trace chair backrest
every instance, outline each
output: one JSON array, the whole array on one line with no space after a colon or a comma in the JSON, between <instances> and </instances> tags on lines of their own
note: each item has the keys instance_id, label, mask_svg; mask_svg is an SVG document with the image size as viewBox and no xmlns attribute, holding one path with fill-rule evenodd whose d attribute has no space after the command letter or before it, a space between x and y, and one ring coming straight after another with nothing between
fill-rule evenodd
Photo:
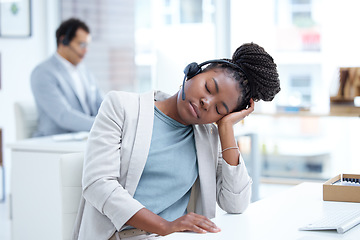
<instances>
[{"instance_id":1,"label":"chair backrest","mask_svg":"<svg viewBox=\"0 0 360 240\"><path fill-rule=\"evenodd\" d=\"M37 128L37 124L38 116L37 109L35 103L32 101L28 101L26 102L15 102L14 107L15 114L16 132L16 139L19 140L30 138L34 132Z\"/></svg>"},{"instance_id":2,"label":"chair backrest","mask_svg":"<svg viewBox=\"0 0 360 240\"><path fill-rule=\"evenodd\" d=\"M60 191L61 195L62 225L62 240L69 240L71 239L78 210L81 198L82 192L82 177L83 163L84 153L71 153L62 155L60 159Z\"/></svg>"}]
</instances>

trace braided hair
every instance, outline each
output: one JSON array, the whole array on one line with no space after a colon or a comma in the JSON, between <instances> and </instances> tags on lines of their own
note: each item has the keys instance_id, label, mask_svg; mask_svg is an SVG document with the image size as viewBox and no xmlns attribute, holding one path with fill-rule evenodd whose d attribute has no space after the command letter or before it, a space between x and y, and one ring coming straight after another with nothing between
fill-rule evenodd
<instances>
[{"instance_id":1,"label":"braided hair","mask_svg":"<svg viewBox=\"0 0 360 240\"><path fill-rule=\"evenodd\" d=\"M239 86L242 93L238 100L238 105L235 111L239 111L246 108L249 104L251 98L255 101L263 100L266 101L272 101L275 96L280 90L280 85L279 76L277 70L277 66L274 62L272 57L261 47L254 43L246 43L237 48L232 57L232 59L224 59L240 67L237 69L232 65L220 63L214 63L205 68L207 70L215 68L225 68L229 74L231 74L234 79L239 82Z\"/></svg>"}]
</instances>

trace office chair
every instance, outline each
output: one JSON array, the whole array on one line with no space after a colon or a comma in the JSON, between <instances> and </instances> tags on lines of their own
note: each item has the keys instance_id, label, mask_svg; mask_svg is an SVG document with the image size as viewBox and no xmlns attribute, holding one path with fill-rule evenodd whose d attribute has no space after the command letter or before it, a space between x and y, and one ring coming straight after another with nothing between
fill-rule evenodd
<instances>
[{"instance_id":1,"label":"office chair","mask_svg":"<svg viewBox=\"0 0 360 240\"><path fill-rule=\"evenodd\" d=\"M16 136L16 140L20 140L28 138L30 138L37 127L37 122L38 116L37 109L35 103L31 101L26 101L28 102L15 102L14 106L15 116Z\"/></svg>"},{"instance_id":2,"label":"office chair","mask_svg":"<svg viewBox=\"0 0 360 240\"><path fill-rule=\"evenodd\" d=\"M65 154L61 156L60 163L60 191L61 195L62 229L62 240L70 240L72 235L77 214L82 193L82 179L83 161L84 155L81 151L81 153L75 153Z\"/></svg>"}]
</instances>

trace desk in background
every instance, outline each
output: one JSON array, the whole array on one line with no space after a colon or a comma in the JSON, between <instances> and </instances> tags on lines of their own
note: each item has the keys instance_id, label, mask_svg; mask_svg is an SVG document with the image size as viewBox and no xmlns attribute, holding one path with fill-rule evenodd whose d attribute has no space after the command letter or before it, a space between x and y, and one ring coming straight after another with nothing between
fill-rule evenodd
<instances>
[{"instance_id":1,"label":"desk in background","mask_svg":"<svg viewBox=\"0 0 360 240\"><path fill-rule=\"evenodd\" d=\"M303 183L273 196L250 204L247 210L242 214L229 214L223 213L212 220L223 230L218 233L208 233L204 234L188 233L173 233L161 239L166 240L198 240L202 239L211 240L237 240L241 239L248 240L276 240L330 240L338 239L355 240L359 239L360 233L360 224L344 234L339 234L335 231L299 231L298 228L319 218L322 213L338 207L351 208L355 207L360 208L360 203L331 202L322 200L322 183Z\"/></svg>"},{"instance_id":2,"label":"desk in background","mask_svg":"<svg viewBox=\"0 0 360 240\"><path fill-rule=\"evenodd\" d=\"M60 162L60 156L67 153L80 152L84 151L85 147L86 141L76 141L72 140L66 141L55 141L53 137L44 137L23 140L10 144L12 165L11 170L11 188L10 211L12 222L12 228L11 232L13 240L31 239L38 240L46 239L61 240L61 217L60 178L59 172Z\"/></svg>"}]
</instances>

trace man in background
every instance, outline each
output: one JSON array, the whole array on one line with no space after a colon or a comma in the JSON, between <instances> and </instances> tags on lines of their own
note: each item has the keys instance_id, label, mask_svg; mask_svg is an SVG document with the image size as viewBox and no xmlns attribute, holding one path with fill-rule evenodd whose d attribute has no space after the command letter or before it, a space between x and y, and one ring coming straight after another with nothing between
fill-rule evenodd
<instances>
[{"instance_id":1,"label":"man in background","mask_svg":"<svg viewBox=\"0 0 360 240\"><path fill-rule=\"evenodd\" d=\"M38 110L38 128L34 135L34 137L90 130L102 100L101 94L96 86L94 77L91 75L82 62L91 39L90 31L87 25L78 19L71 18L61 23L56 32L57 50L50 58L43 62L34 69L31 75L31 86Z\"/></svg>"}]
</instances>

